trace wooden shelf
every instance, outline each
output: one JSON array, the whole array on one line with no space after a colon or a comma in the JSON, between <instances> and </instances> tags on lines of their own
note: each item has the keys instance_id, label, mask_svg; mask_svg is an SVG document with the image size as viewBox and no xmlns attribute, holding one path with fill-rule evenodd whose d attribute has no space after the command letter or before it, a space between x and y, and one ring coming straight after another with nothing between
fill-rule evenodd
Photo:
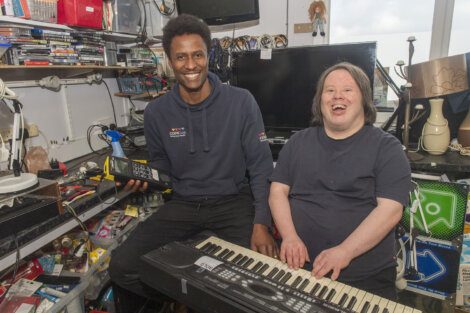
<instances>
[{"instance_id":1,"label":"wooden shelf","mask_svg":"<svg viewBox=\"0 0 470 313\"><path fill-rule=\"evenodd\" d=\"M120 97L124 97L128 98L132 100L151 100L160 96L166 93L168 91L162 91L158 92L147 92L139 94L118 93L116 93L113 95Z\"/></svg>"}]
</instances>

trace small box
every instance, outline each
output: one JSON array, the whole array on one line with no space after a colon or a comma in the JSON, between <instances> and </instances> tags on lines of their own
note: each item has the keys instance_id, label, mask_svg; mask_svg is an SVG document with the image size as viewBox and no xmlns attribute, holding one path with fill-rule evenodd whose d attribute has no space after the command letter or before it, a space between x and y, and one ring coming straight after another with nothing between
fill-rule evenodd
<instances>
[{"instance_id":1,"label":"small box","mask_svg":"<svg viewBox=\"0 0 470 313\"><path fill-rule=\"evenodd\" d=\"M98 29L102 29L103 0L58 0L57 5L58 23L70 26L74 26Z\"/></svg>"}]
</instances>

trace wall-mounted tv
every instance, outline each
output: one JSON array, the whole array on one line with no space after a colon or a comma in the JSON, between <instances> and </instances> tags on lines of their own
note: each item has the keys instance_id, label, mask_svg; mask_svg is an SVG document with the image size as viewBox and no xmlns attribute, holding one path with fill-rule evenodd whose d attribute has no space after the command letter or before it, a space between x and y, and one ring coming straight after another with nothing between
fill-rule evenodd
<instances>
[{"instance_id":1,"label":"wall-mounted tv","mask_svg":"<svg viewBox=\"0 0 470 313\"><path fill-rule=\"evenodd\" d=\"M296 130L308 127L311 116L311 106L317 82L322 72L327 68L342 61L347 61L360 67L367 73L373 87L373 82L376 54L376 42L371 42L361 43L310 46L276 49L272 49L272 58L268 60L260 59L260 51L245 51L233 53L232 72L233 76L231 81L232 85L248 89L254 96L257 101L263 116L266 130Z\"/></svg>"},{"instance_id":2,"label":"wall-mounted tv","mask_svg":"<svg viewBox=\"0 0 470 313\"><path fill-rule=\"evenodd\" d=\"M209 25L221 25L245 22L259 20L259 5L258 0L197 0L176 0L176 6L179 15L184 13L194 15L204 20Z\"/></svg>"}]
</instances>

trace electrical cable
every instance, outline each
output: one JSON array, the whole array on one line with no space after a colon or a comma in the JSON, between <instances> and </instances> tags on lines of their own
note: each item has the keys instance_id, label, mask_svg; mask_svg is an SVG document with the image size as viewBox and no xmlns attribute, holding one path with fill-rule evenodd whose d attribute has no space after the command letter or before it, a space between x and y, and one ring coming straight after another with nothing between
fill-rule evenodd
<instances>
[{"instance_id":1,"label":"electrical cable","mask_svg":"<svg viewBox=\"0 0 470 313\"><path fill-rule=\"evenodd\" d=\"M118 125L117 122L116 114L115 109L115 108L112 96L108 85L104 79L102 81L106 87L111 103L113 112L114 121L116 126Z\"/></svg>"}]
</instances>

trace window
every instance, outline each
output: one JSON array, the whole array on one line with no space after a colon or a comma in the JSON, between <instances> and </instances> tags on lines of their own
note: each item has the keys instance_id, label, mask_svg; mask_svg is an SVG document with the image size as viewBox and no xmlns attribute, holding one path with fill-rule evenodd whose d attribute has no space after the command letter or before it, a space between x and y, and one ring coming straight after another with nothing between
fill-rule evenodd
<instances>
[{"instance_id":1,"label":"window","mask_svg":"<svg viewBox=\"0 0 470 313\"><path fill-rule=\"evenodd\" d=\"M390 68L390 75L398 86L405 83L394 72L393 67L399 59L408 62L408 37L413 36L417 39L414 43L415 52L411 63L419 63L429 59L434 6L434 1L424 0L390 0L386 1L362 0L351 1L347 0L331 0L330 19L330 43L337 43L371 41L377 41L377 57L383 66ZM388 100L397 98L389 89Z\"/></svg>"},{"instance_id":2,"label":"window","mask_svg":"<svg viewBox=\"0 0 470 313\"><path fill-rule=\"evenodd\" d=\"M452 26L450 38L449 55L453 55L466 53L470 52L470 1L466 0L455 0Z\"/></svg>"}]
</instances>

